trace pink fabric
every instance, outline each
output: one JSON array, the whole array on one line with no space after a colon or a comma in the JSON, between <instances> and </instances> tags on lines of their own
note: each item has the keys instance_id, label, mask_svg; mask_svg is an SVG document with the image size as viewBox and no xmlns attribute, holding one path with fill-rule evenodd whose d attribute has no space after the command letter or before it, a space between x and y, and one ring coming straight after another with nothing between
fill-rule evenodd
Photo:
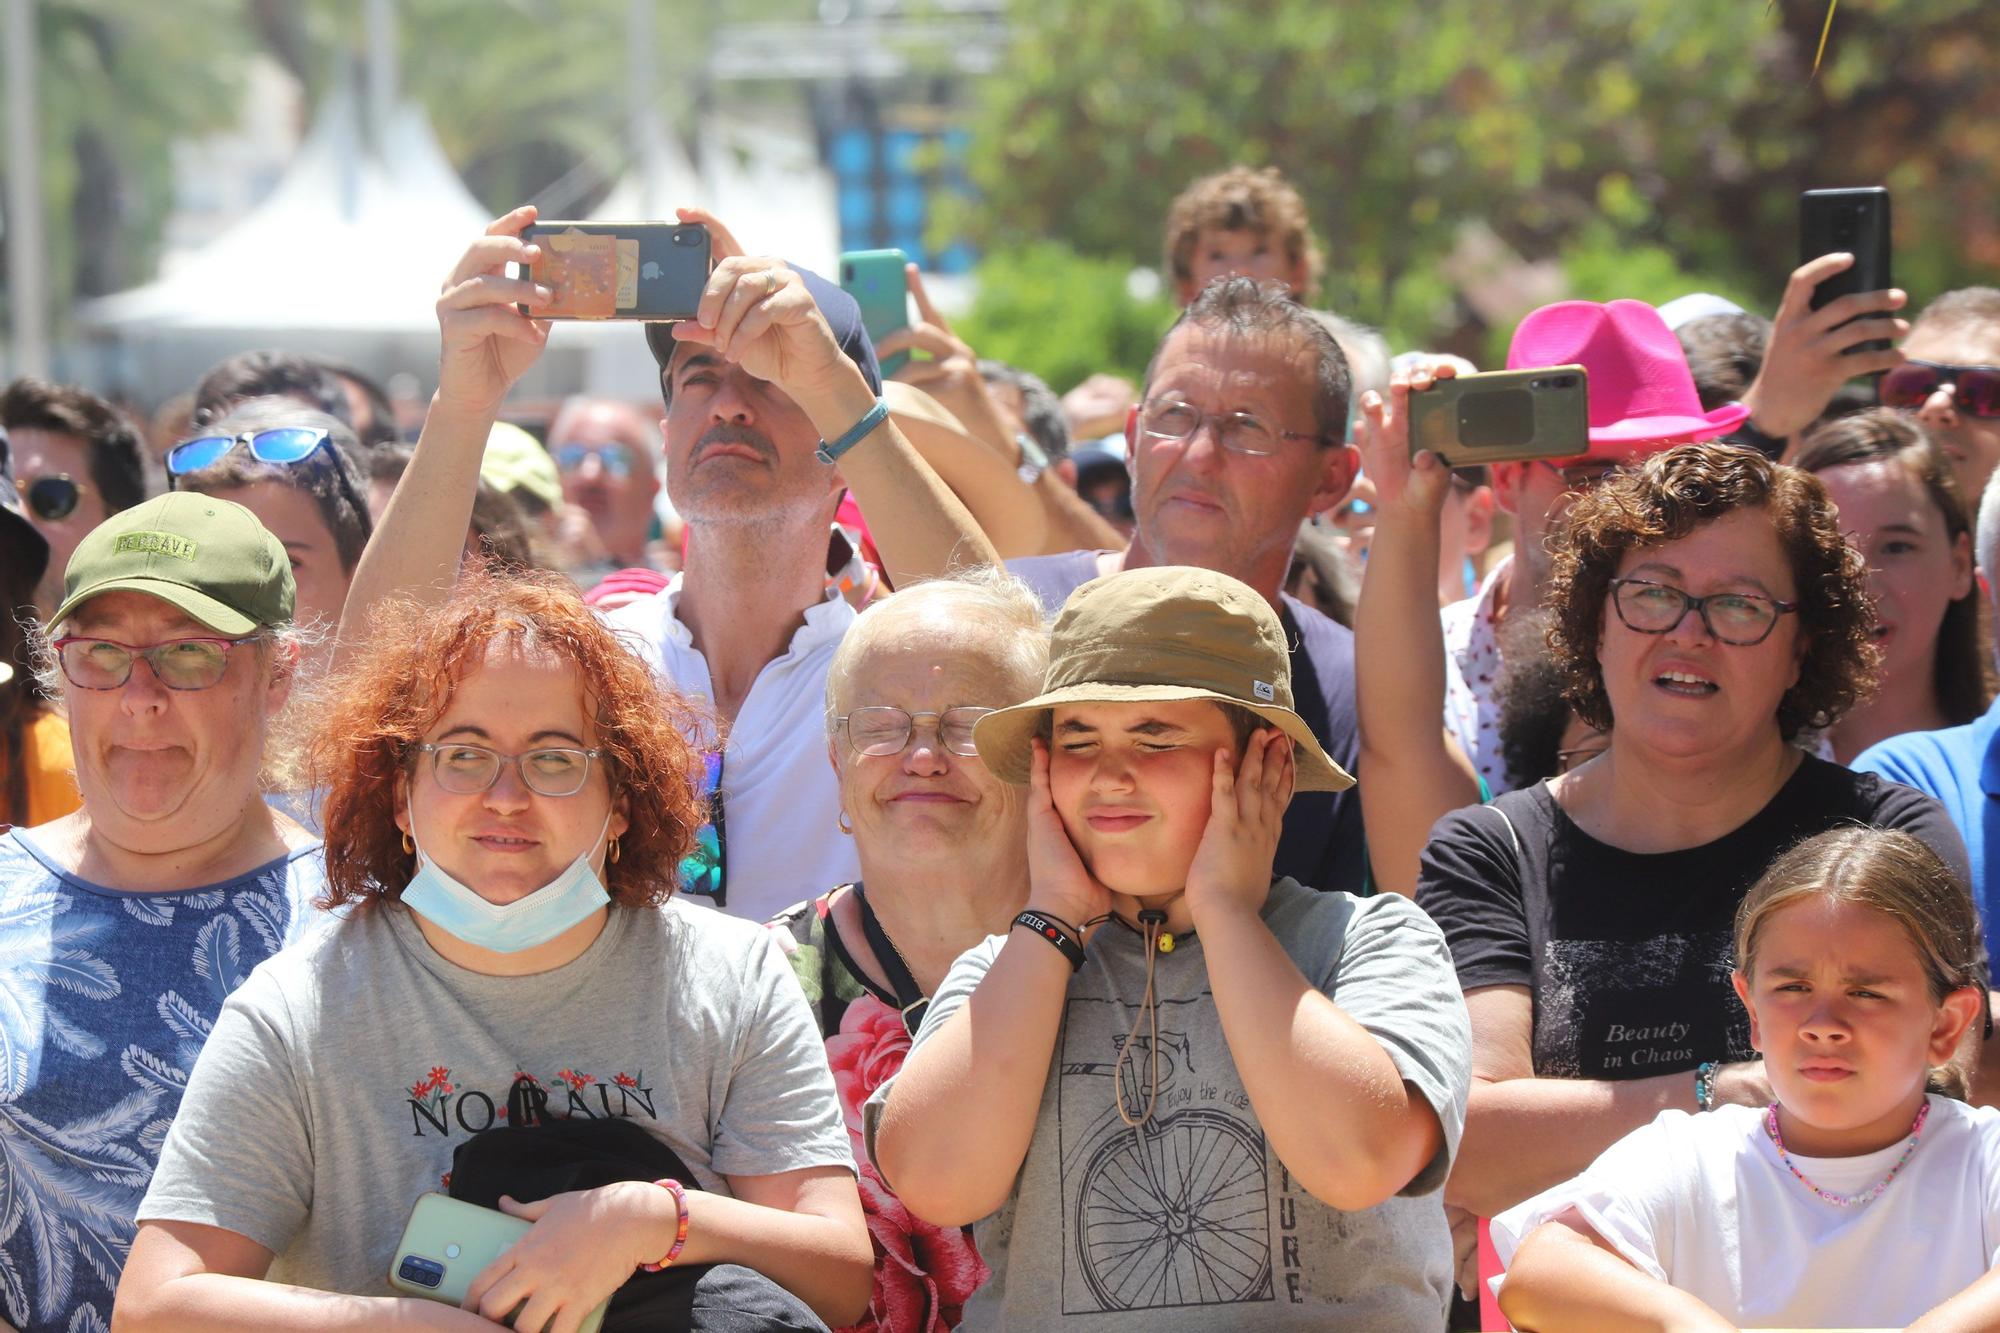
<instances>
[{"instance_id":1,"label":"pink fabric","mask_svg":"<svg viewBox=\"0 0 2000 1333\"><path fill-rule=\"evenodd\" d=\"M1706 439L1729 432L1750 416L1747 407L1732 403L1704 413L1682 347L1654 306L1635 300L1617 300L1604 304L1581 300L1560 302L1531 312L1517 327L1507 357L1508 370L1574 364L1583 365L1588 373L1590 457L1622 459L1669 440Z\"/></svg>"},{"instance_id":2,"label":"pink fabric","mask_svg":"<svg viewBox=\"0 0 2000 1333\"><path fill-rule=\"evenodd\" d=\"M617 570L607 576L583 595L586 604L595 607L609 599L622 596L626 600L658 594L666 589L670 580L668 575L651 569L634 567Z\"/></svg>"},{"instance_id":3,"label":"pink fabric","mask_svg":"<svg viewBox=\"0 0 2000 1333\"><path fill-rule=\"evenodd\" d=\"M848 1004L838 1032L826 1039L826 1050L859 1171L859 1190L876 1256L874 1284L867 1316L841 1333L936 1333L957 1327L967 1300L990 1274L963 1228L938 1228L911 1215L878 1176L864 1151L861 1109L875 1089L899 1071L911 1044L898 1012L867 994Z\"/></svg>"}]
</instances>

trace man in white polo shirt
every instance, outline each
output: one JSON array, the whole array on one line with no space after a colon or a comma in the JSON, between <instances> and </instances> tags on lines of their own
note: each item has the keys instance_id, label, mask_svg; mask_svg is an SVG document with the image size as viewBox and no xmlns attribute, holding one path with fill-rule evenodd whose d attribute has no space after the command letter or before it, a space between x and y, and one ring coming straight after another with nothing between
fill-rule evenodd
<instances>
[{"instance_id":1,"label":"man in white polo shirt","mask_svg":"<svg viewBox=\"0 0 2000 1333\"><path fill-rule=\"evenodd\" d=\"M662 593L619 609L611 617L670 684L713 711L720 728L719 872L691 877L688 894L755 921L860 873L851 842L837 829L838 793L824 744L823 708L826 666L855 612L826 582L832 517L844 490L851 489L867 515L888 576L897 585L959 565L997 561L971 517L881 410L879 372L853 300L824 280L775 259L745 257L726 230L705 214L683 209L681 220L708 225L717 262L694 321L646 328L661 369L668 491L689 532L685 568ZM357 632L377 596L418 593L441 601L456 570L458 542L439 536L464 533L482 444L507 390L539 355L549 329L513 309L548 299L534 284L505 276L505 264L523 259L519 232L535 215L524 207L497 221L461 262L438 305L444 343L439 387L413 460L357 573L341 637Z\"/></svg>"}]
</instances>

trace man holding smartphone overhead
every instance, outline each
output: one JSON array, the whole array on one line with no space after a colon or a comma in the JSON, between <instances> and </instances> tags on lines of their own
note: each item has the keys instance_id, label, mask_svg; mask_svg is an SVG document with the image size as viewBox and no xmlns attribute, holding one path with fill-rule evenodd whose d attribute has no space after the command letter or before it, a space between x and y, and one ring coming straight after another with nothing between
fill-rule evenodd
<instances>
[{"instance_id":1,"label":"man holding smartphone overhead","mask_svg":"<svg viewBox=\"0 0 2000 1333\"><path fill-rule=\"evenodd\" d=\"M851 298L820 278L773 258L747 257L726 229L704 212L680 210L681 223L706 225L716 261L691 320L646 325L646 338L660 364L668 492L689 531L686 567L662 593L621 608L611 616L666 679L710 704L723 735L699 738L722 749L716 785L728 835L716 873L701 876L711 904L760 921L798 898L801 885L833 884L859 876L856 854L837 826L839 792L826 756L822 716L827 665L855 613L826 580L827 535L842 493L850 489L866 511L888 574L898 584L997 558L969 514L916 453L881 403L875 357ZM506 269L541 259L540 246L521 238L536 213L524 206L495 221L458 263L438 303L443 346L438 389L413 459L357 571L341 633L342 651L364 633L371 606L391 595L442 602L455 576L485 439L507 391L542 353L551 325L531 316L554 297L550 289Z\"/></svg>"}]
</instances>

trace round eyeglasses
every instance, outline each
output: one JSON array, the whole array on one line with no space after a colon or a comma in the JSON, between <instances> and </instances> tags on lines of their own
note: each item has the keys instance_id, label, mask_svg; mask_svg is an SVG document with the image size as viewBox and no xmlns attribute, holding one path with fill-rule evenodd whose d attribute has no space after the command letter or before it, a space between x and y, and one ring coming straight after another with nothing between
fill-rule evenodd
<instances>
[{"instance_id":1,"label":"round eyeglasses","mask_svg":"<svg viewBox=\"0 0 2000 1333\"><path fill-rule=\"evenodd\" d=\"M543 747L506 755L489 747L466 743L418 743L413 749L430 756L433 776L439 787L448 792L467 795L483 793L495 785L505 764L514 764L523 783L531 792L548 797L566 797L580 793L589 775L591 764L605 753L602 749L580 749L568 747Z\"/></svg>"},{"instance_id":2,"label":"round eyeglasses","mask_svg":"<svg viewBox=\"0 0 2000 1333\"><path fill-rule=\"evenodd\" d=\"M979 719L995 710L983 707L961 706L938 712L920 712L913 714L894 706L871 706L856 709L836 719L836 724L844 730L850 747L858 754L877 757L898 754L906 747L918 722L925 721L934 729L940 744L951 753L968 757L977 755L972 733Z\"/></svg>"},{"instance_id":3,"label":"round eyeglasses","mask_svg":"<svg viewBox=\"0 0 2000 1333\"><path fill-rule=\"evenodd\" d=\"M249 638L188 637L143 648L102 638L66 636L52 643L65 678L81 690L109 690L124 687L131 675L135 659L144 657L160 684L175 691L198 691L218 685L226 673L229 653L236 646L253 641Z\"/></svg>"},{"instance_id":4,"label":"round eyeglasses","mask_svg":"<svg viewBox=\"0 0 2000 1333\"><path fill-rule=\"evenodd\" d=\"M1211 424L1222 447L1228 451L1248 456L1262 457L1276 454L1283 439L1302 439L1323 442L1328 438L1321 434L1280 430L1254 415L1243 412L1206 413L1191 404L1177 400L1154 400L1142 406L1138 420L1139 432L1151 441L1188 441L1206 421Z\"/></svg>"},{"instance_id":5,"label":"round eyeglasses","mask_svg":"<svg viewBox=\"0 0 2000 1333\"><path fill-rule=\"evenodd\" d=\"M1769 637L1783 614L1799 611L1799 604L1748 593L1716 593L1700 598L1672 585L1637 579L1614 578L1610 580L1614 606L1621 621L1629 628L1645 634L1665 634L1680 624L1690 610L1697 611L1712 638L1736 646L1755 646Z\"/></svg>"}]
</instances>

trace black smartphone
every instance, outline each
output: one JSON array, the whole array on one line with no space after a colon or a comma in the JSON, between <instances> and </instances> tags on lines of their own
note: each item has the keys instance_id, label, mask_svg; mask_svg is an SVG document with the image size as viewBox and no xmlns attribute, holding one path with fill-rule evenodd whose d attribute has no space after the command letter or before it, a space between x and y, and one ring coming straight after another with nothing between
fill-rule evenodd
<instances>
[{"instance_id":1,"label":"black smartphone","mask_svg":"<svg viewBox=\"0 0 2000 1333\"><path fill-rule=\"evenodd\" d=\"M1483 373L1438 379L1431 388L1409 397L1409 444L1412 455L1428 448L1451 467L1577 456L1589 451L1588 372L1579 364L1552 367Z\"/></svg>"},{"instance_id":2,"label":"black smartphone","mask_svg":"<svg viewBox=\"0 0 2000 1333\"><path fill-rule=\"evenodd\" d=\"M1889 192L1883 187L1808 190L1800 195L1800 263L1831 253L1846 252L1856 256L1853 266L1817 285L1810 304L1816 310L1841 297L1855 293L1881 291L1891 288L1891 213ZM1869 340L1846 350L1852 352L1888 350L1892 344L1885 340Z\"/></svg>"},{"instance_id":3,"label":"black smartphone","mask_svg":"<svg viewBox=\"0 0 2000 1333\"><path fill-rule=\"evenodd\" d=\"M541 309L522 313L550 319L674 321L694 318L711 270L711 244L707 229L700 224L546 221L525 227L521 239L540 245L543 257L524 274L554 291L554 301Z\"/></svg>"}]
</instances>

